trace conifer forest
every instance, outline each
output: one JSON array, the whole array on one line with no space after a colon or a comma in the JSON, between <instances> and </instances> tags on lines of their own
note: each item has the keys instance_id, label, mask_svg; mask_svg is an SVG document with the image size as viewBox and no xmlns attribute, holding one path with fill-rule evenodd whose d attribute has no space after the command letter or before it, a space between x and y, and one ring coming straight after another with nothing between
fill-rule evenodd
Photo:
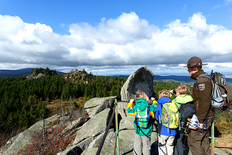
<instances>
[{"instance_id":1,"label":"conifer forest","mask_svg":"<svg viewBox=\"0 0 232 155\"><path fill-rule=\"evenodd\" d=\"M4 78L0 79L0 133L10 132L18 128L28 127L37 121L47 117L51 111L45 105L57 98L61 98L64 100L69 100L70 97L74 98L85 97L89 99L96 97L119 96L120 99L120 92L121 88L126 80L125 78L105 76L94 76L90 73L89 75L85 70L81 71L76 72L78 73L71 72L65 75L61 74L57 74L56 71L51 71L48 69L43 69L39 68L35 70L32 70L31 74L18 77ZM40 73L45 76L38 77Z\"/></svg>"}]
</instances>

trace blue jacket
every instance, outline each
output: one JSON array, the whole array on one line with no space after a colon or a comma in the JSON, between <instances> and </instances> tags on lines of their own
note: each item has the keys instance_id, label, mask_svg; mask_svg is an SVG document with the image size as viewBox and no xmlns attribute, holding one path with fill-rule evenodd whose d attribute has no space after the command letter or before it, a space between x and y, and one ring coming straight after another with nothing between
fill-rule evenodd
<instances>
[{"instance_id":1,"label":"blue jacket","mask_svg":"<svg viewBox=\"0 0 232 155\"><path fill-rule=\"evenodd\" d=\"M161 103L162 105L170 101L172 100L168 97L162 97L157 100L159 104L158 103L157 109L155 113L155 116L159 123L159 114L160 116L162 112ZM174 135L178 134L177 133L176 129L171 129L166 127L162 125L161 128L161 130L157 132L160 133L162 135L170 136Z\"/></svg>"}]
</instances>

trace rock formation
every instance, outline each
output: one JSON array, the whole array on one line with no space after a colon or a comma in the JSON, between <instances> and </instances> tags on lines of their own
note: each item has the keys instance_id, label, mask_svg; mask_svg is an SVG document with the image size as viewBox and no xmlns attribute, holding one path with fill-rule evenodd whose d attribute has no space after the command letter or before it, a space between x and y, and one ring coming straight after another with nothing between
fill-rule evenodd
<instances>
[{"instance_id":1,"label":"rock formation","mask_svg":"<svg viewBox=\"0 0 232 155\"><path fill-rule=\"evenodd\" d=\"M121 100L124 101L128 101L133 98L135 97L137 90L141 90L147 94L149 98L150 97L155 97L155 94L153 90L153 74L146 66L142 66L144 67L141 67L135 71L129 76L127 80L124 84L121 90Z\"/></svg>"}]
</instances>

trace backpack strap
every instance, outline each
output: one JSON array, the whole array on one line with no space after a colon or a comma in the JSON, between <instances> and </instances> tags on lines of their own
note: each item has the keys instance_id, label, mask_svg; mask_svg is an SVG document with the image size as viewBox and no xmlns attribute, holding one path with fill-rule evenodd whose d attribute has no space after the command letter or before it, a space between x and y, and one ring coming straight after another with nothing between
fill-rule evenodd
<instances>
[{"instance_id":1,"label":"backpack strap","mask_svg":"<svg viewBox=\"0 0 232 155\"><path fill-rule=\"evenodd\" d=\"M214 82L212 80L210 75L206 74L202 74L198 76L194 82L194 85L197 91L199 91L198 87L197 86L197 80L202 77L208 77L211 81L214 89Z\"/></svg>"},{"instance_id":2,"label":"backpack strap","mask_svg":"<svg viewBox=\"0 0 232 155\"><path fill-rule=\"evenodd\" d=\"M137 118L135 116L135 123L137 127L137 131L139 131L140 130L146 137L150 139L150 137L144 133L142 129L140 127L137 122ZM149 123L148 124L149 126L152 125L151 122L151 115L150 118L148 121ZM150 113L150 110L148 106L147 109L147 113ZM138 112L138 109L137 110Z\"/></svg>"},{"instance_id":3,"label":"backpack strap","mask_svg":"<svg viewBox=\"0 0 232 155\"><path fill-rule=\"evenodd\" d=\"M158 131L157 129L158 132L156 132L160 134L162 126L162 122L161 118L162 120L161 114L160 112L159 116L158 127L157 126ZM161 105L161 111L163 107L163 106L162 102L160 105Z\"/></svg>"},{"instance_id":4,"label":"backpack strap","mask_svg":"<svg viewBox=\"0 0 232 155\"><path fill-rule=\"evenodd\" d=\"M162 120L160 119L162 119L161 114L160 112L159 117L159 124L162 124ZM163 103L159 104L161 105L161 111L163 107Z\"/></svg>"},{"instance_id":5,"label":"backpack strap","mask_svg":"<svg viewBox=\"0 0 232 155\"><path fill-rule=\"evenodd\" d=\"M207 131L207 127L208 119L208 115L211 108L213 111L213 118L215 117L215 112L211 105L210 104L210 108L209 108L205 119L204 122L203 122L206 128L206 132ZM204 126L203 128L203 133L204 131ZM211 119L213 120L215 119L213 119Z\"/></svg>"}]
</instances>

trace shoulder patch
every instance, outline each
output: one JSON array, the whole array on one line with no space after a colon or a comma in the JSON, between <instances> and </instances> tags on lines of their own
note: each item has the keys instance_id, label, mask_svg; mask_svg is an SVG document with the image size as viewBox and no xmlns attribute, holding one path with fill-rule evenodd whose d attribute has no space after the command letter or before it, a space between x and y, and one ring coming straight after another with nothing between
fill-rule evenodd
<instances>
[{"instance_id":1,"label":"shoulder patch","mask_svg":"<svg viewBox=\"0 0 232 155\"><path fill-rule=\"evenodd\" d=\"M205 84L199 84L198 87L200 91L203 91L205 88Z\"/></svg>"}]
</instances>

